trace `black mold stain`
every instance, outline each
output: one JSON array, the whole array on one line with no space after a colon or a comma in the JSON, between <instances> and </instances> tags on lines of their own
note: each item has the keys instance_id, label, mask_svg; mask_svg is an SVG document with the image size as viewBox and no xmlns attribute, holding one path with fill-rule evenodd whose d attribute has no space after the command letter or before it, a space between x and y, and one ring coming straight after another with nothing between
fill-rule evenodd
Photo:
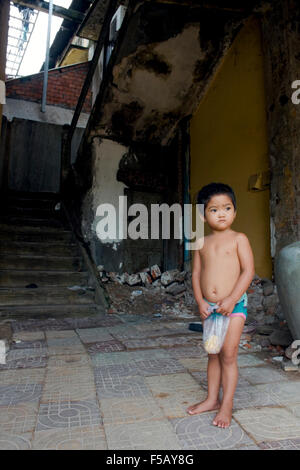
<instances>
[{"instance_id":1,"label":"black mold stain","mask_svg":"<svg viewBox=\"0 0 300 470\"><path fill-rule=\"evenodd\" d=\"M141 145L134 143L130 148L128 152L124 154L119 164L119 168L117 174L117 180L123 182L132 189L148 191L162 191L166 189L167 185L167 164L163 150L160 145L142 144Z\"/></svg>"},{"instance_id":2,"label":"black mold stain","mask_svg":"<svg viewBox=\"0 0 300 470\"><path fill-rule=\"evenodd\" d=\"M138 68L142 68L155 73L155 74L160 75L167 76L171 74L172 68L170 64L166 60L164 57L150 50L144 50L136 55L134 59L134 66Z\"/></svg>"},{"instance_id":3,"label":"black mold stain","mask_svg":"<svg viewBox=\"0 0 300 470\"><path fill-rule=\"evenodd\" d=\"M161 140L162 129L169 129L178 123L181 117L181 110L176 110L165 113L161 113L157 111L153 111L145 120L143 124L143 127L136 131L136 138L148 142L159 144Z\"/></svg>"},{"instance_id":4,"label":"black mold stain","mask_svg":"<svg viewBox=\"0 0 300 470\"><path fill-rule=\"evenodd\" d=\"M184 27L189 10L186 6L176 5L163 5L159 3L146 2L139 7L132 17L130 27L127 33L127 41L122 44L121 51L122 57L130 55L136 51L136 44L144 45L162 42L181 33Z\"/></svg>"},{"instance_id":5,"label":"black mold stain","mask_svg":"<svg viewBox=\"0 0 300 470\"><path fill-rule=\"evenodd\" d=\"M285 95L281 95L279 99L281 106L287 105L286 104L289 102L289 98Z\"/></svg>"},{"instance_id":6,"label":"black mold stain","mask_svg":"<svg viewBox=\"0 0 300 470\"><path fill-rule=\"evenodd\" d=\"M128 141L132 140L134 132L134 124L141 115L143 111L143 108L138 102L134 101L128 104L124 104L120 110L115 111L112 117L111 121L112 125L111 129L114 134L118 136L122 136L124 141Z\"/></svg>"},{"instance_id":7,"label":"black mold stain","mask_svg":"<svg viewBox=\"0 0 300 470\"><path fill-rule=\"evenodd\" d=\"M211 66L211 62L207 57L206 59L200 60L197 61L194 68L193 77L194 77L193 80L195 82L199 82L205 79L205 78L210 71Z\"/></svg>"},{"instance_id":8,"label":"black mold stain","mask_svg":"<svg viewBox=\"0 0 300 470\"><path fill-rule=\"evenodd\" d=\"M159 126L155 124L152 124L148 125L144 133L144 138L147 140L155 140L155 136L159 128Z\"/></svg>"},{"instance_id":9,"label":"black mold stain","mask_svg":"<svg viewBox=\"0 0 300 470\"><path fill-rule=\"evenodd\" d=\"M218 49L221 41L224 36L224 29L226 24L228 20L228 15L225 13L216 15L211 12L204 12L202 11L199 16L200 26L199 37L200 45L201 49L211 52Z\"/></svg>"},{"instance_id":10,"label":"black mold stain","mask_svg":"<svg viewBox=\"0 0 300 470\"><path fill-rule=\"evenodd\" d=\"M149 70L153 70L155 73L160 74L167 75L171 73L171 68L167 63L156 58L152 58L145 63L145 68L147 68Z\"/></svg>"},{"instance_id":11,"label":"black mold stain","mask_svg":"<svg viewBox=\"0 0 300 470\"><path fill-rule=\"evenodd\" d=\"M176 5L144 4L140 11L142 14L140 25L149 42L161 42L166 40L171 37L175 36L181 32L184 26L187 13L188 13L188 9L184 7Z\"/></svg>"}]
</instances>

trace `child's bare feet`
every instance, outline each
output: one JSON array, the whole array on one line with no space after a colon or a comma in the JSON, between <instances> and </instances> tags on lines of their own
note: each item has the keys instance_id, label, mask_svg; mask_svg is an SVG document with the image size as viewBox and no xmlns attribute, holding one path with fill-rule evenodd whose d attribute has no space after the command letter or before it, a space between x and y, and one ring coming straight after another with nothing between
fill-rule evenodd
<instances>
[{"instance_id":1,"label":"child's bare feet","mask_svg":"<svg viewBox=\"0 0 300 470\"><path fill-rule=\"evenodd\" d=\"M215 417L213 421L213 425L223 428L226 428L230 426L232 415L232 406L224 406L222 405L221 409Z\"/></svg>"},{"instance_id":2,"label":"child's bare feet","mask_svg":"<svg viewBox=\"0 0 300 470\"><path fill-rule=\"evenodd\" d=\"M191 406L187 409L187 413L191 415L199 414L203 412L210 411L212 411L220 408L220 402L218 401L213 401L208 399L204 400L204 401Z\"/></svg>"}]
</instances>

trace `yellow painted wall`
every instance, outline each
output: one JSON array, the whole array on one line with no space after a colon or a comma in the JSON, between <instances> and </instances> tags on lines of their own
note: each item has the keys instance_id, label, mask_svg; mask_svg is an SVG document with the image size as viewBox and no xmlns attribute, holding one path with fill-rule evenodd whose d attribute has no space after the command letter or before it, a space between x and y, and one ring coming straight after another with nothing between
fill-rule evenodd
<instances>
[{"instance_id":1,"label":"yellow painted wall","mask_svg":"<svg viewBox=\"0 0 300 470\"><path fill-rule=\"evenodd\" d=\"M223 182L233 187L237 200L237 216L232 229L243 232L248 236L254 252L256 273L263 277L271 277L272 268L270 244L269 190L254 193L248 191L248 180L251 175L268 170L268 156L263 64L260 27L258 20L252 18L240 31L191 121L191 200L202 186L211 182Z\"/></svg>"},{"instance_id":2,"label":"yellow painted wall","mask_svg":"<svg viewBox=\"0 0 300 470\"><path fill-rule=\"evenodd\" d=\"M71 48L66 55L60 65L61 66L73 65L74 64L88 61L88 49L83 49Z\"/></svg>"}]
</instances>

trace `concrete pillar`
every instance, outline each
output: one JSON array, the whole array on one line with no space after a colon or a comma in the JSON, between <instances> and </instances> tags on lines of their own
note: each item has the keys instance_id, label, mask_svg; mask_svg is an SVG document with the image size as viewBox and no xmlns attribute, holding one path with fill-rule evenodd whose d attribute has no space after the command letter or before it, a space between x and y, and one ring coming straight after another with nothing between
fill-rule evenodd
<instances>
[{"instance_id":1,"label":"concrete pillar","mask_svg":"<svg viewBox=\"0 0 300 470\"><path fill-rule=\"evenodd\" d=\"M6 57L7 43L8 29L9 11L10 5L9 0L2 0L0 3L0 82L5 82L5 75ZM3 101L0 93L0 133L1 135L2 113L2 105ZM4 84L0 83L0 92L1 94L1 89Z\"/></svg>"},{"instance_id":2,"label":"concrete pillar","mask_svg":"<svg viewBox=\"0 0 300 470\"><path fill-rule=\"evenodd\" d=\"M277 0L272 3L272 9L265 13L262 19L263 42L265 59L265 68L268 124L269 132L269 144L271 175L271 198L270 203L272 244L272 255L275 256L281 248L300 239L300 105L293 104L291 98L294 91L291 87L293 81L300 79L300 4L295 0Z\"/></svg>"},{"instance_id":3,"label":"concrete pillar","mask_svg":"<svg viewBox=\"0 0 300 470\"><path fill-rule=\"evenodd\" d=\"M265 68L268 126L271 179L271 192L270 205L272 244L271 248L272 256L276 256L281 248L300 239L300 105L293 104L291 98L294 91L291 86L294 80L300 80L300 5L296 0L276 0L271 3L271 9L264 14L262 18L263 45L265 60Z\"/></svg>"}]
</instances>

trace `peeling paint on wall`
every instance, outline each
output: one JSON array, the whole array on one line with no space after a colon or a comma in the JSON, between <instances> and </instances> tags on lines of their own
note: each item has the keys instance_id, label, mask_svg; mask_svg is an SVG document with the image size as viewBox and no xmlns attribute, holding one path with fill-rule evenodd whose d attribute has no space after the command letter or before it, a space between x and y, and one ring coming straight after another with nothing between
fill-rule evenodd
<instances>
[{"instance_id":1,"label":"peeling paint on wall","mask_svg":"<svg viewBox=\"0 0 300 470\"><path fill-rule=\"evenodd\" d=\"M90 229L95 237L97 223L100 219L96 215L97 209L100 204L109 204L113 205L118 213L119 199L119 195L124 195L125 184L117 181L116 175L119 167L119 163L122 157L128 150L128 148L117 143L106 139L94 139L93 145L94 159L94 169L93 184L90 193L92 212L92 219L90 222ZM103 240L98 243L108 243L112 245L113 249L117 249L115 243L119 241L118 239L114 240L108 239ZM118 226L116 232L118 234Z\"/></svg>"},{"instance_id":2,"label":"peeling paint on wall","mask_svg":"<svg viewBox=\"0 0 300 470\"><path fill-rule=\"evenodd\" d=\"M137 251L137 244L127 244L116 239L103 243L96 239L96 223L95 212L100 202L117 203L118 196L128 189L128 196L135 202L155 203L161 200L170 204L182 200L181 161L183 153L178 140L178 129L195 110L207 84L249 12L239 8L238 13L220 8L211 10L190 2L156 2L140 1L124 21L102 80L98 96L91 114L86 133L75 168L82 181L81 188L85 195L82 207L83 218L82 227L85 237L91 244L91 250L97 263L103 264L106 256L117 268L124 259L123 269L136 269L133 253ZM163 262L171 264L181 259L179 246L171 243L169 247L147 246L139 257L146 265ZM136 161L128 158L136 155ZM163 255L163 248L168 254Z\"/></svg>"},{"instance_id":3,"label":"peeling paint on wall","mask_svg":"<svg viewBox=\"0 0 300 470\"><path fill-rule=\"evenodd\" d=\"M242 23L243 15L232 18L232 13L220 10L216 12L206 11L200 8L181 5L141 2L128 22L126 33L115 48L114 65L112 69L112 78L103 85L102 95L92 115L90 135L99 135L109 137L127 145L132 141L154 143L167 146L173 137L180 121L195 111L205 84L236 34Z\"/></svg>"},{"instance_id":4,"label":"peeling paint on wall","mask_svg":"<svg viewBox=\"0 0 300 470\"><path fill-rule=\"evenodd\" d=\"M195 68L195 64L203 54L198 41L199 25L191 25L179 35L162 43L147 46L143 45L138 47L136 52L123 59L113 70L113 80L114 86L111 98L104 108L101 121L97 128L102 133L109 135L119 135L126 139L133 140L160 140L161 135L165 133L166 128L173 127L182 114L182 109L191 99L189 93L194 79L191 71ZM152 124L151 135L149 135L150 123Z\"/></svg>"}]
</instances>

